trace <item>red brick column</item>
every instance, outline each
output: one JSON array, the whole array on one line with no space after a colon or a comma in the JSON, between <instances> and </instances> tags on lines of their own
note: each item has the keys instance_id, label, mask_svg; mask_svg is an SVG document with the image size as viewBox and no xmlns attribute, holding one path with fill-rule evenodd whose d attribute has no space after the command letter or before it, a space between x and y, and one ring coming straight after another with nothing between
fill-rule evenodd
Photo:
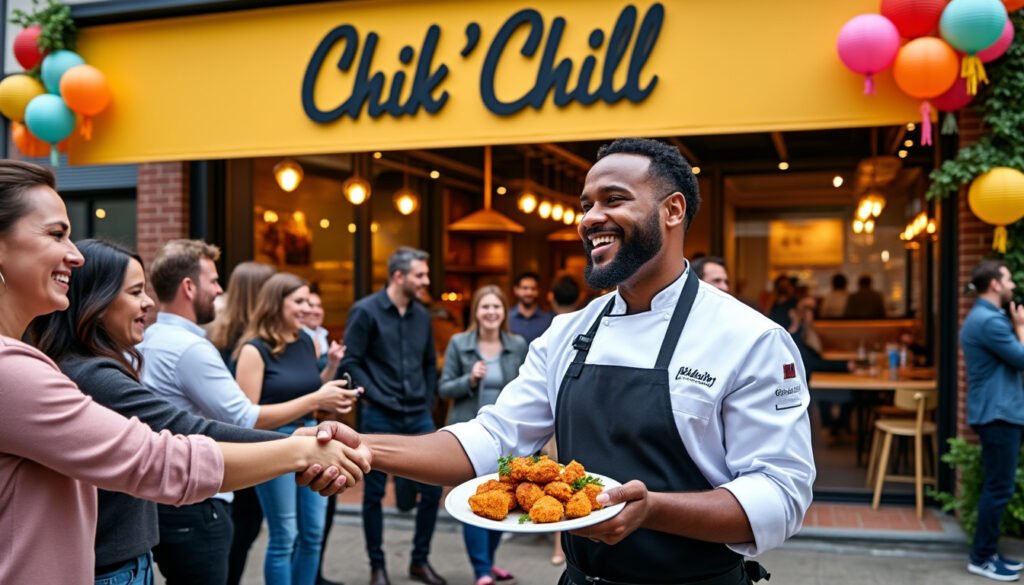
<instances>
[{"instance_id":1,"label":"red brick column","mask_svg":"<svg viewBox=\"0 0 1024 585\"><path fill-rule=\"evenodd\" d=\"M960 190L958 210L959 232L958 236L959 254L959 273L958 332L974 302L975 298L964 294L964 289L976 264L984 257L992 254L993 226L983 222L970 211L967 201L967 187ZM966 407L967 387L963 354L958 351L957 416L957 435L974 440L975 436L966 421ZM985 133L980 114L963 109L959 120L961 148L974 143Z\"/></svg>"},{"instance_id":2,"label":"red brick column","mask_svg":"<svg viewBox=\"0 0 1024 585\"><path fill-rule=\"evenodd\" d=\"M146 264L150 263L161 246L168 240L189 237L189 212L188 167L186 162L171 162L167 163L141 163L138 168L137 205L137 230L138 252Z\"/></svg>"}]
</instances>

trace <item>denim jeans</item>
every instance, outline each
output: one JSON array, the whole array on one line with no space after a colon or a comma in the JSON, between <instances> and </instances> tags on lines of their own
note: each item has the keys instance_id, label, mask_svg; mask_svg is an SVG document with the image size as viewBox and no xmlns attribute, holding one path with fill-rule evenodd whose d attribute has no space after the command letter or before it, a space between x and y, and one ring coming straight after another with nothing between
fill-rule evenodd
<instances>
[{"instance_id":1,"label":"denim jeans","mask_svg":"<svg viewBox=\"0 0 1024 585\"><path fill-rule=\"evenodd\" d=\"M970 559L977 563L981 563L997 552L997 545L1004 512L1013 494L1023 427L1002 421L996 421L991 423L973 427L981 442L984 479L978 506L977 525Z\"/></svg>"},{"instance_id":2,"label":"denim jeans","mask_svg":"<svg viewBox=\"0 0 1024 585\"><path fill-rule=\"evenodd\" d=\"M148 552L127 562L121 567L113 571L95 576L95 585L153 585L154 579L152 560L152 555Z\"/></svg>"},{"instance_id":3,"label":"denim jeans","mask_svg":"<svg viewBox=\"0 0 1024 585\"><path fill-rule=\"evenodd\" d=\"M324 528L327 499L308 489L298 487L292 474L286 474L255 487L268 527L269 537L264 566L264 578L266 585L315 585L320 559L321 541ZM293 425L287 425L276 430L289 436L297 427ZM315 426L312 421L305 426Z\"/></svg>"},{"instance_id":4,"label":"denim jeans","mask_svg":"<svg viewBox=\"0 0 1024 585\"><path fill-rule=\"evenodd\" d=\"M474 576L478 579L482 577L491 575L492 568L495 563L495 552L501 540L502 532L489 530L464 523L463 530L464 543L474 571Z\"/></svg>"},{"instance_id":5,"label":"denim jeans","mask_svg":"<svg viewBox=\"0 0 1024 585\"><path fill-rule=\"evenodd\" d=\"M233 532L233 524L231 518L231 504L219 498L211 498L199 503L179 507L158 505L160 541L153 551L155 561L168 585L223 585L227 579L229 553Z\"/></svg>"},{"instance_id":6,"label":"denim jeans","mask_svg":"<svg viewBox=\"0 0 1024 585\"><path fill-rule=\"evenodd\" d=\"M381 502L385 494L387 475L378 471L372 471L364 477L364 493L362 509L363 528L367 551L372 569L385 568L385 556L383 550L383 518ZM391 433L407 435L423 434L434 431L435 427L429 411L412 414L392 413L363 401L360 412L360 429L366 433ZM423 564L427 562L436 521L442 491L440 487L414 482L420 495L417 507L411 564Z\"/></svg>"}]
</instances>

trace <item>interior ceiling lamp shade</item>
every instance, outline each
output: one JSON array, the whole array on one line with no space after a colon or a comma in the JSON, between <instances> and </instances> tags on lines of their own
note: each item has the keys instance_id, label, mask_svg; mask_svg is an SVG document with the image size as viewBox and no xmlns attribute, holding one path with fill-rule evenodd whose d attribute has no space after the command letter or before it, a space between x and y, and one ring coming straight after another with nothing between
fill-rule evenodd
<instances>
[{"instance_id":1,"label":"interior ceiling lamp shade","mask_svg":"<svg viewBox=\"0 0 1024 585\"><path fill-rule=\"evenodd\" d=\"M471 213L457 220L448 226L449 231L459 232L496 233L524 233L525 227L491 208L493 188L492 179L492 156L491 145L485 146L484 192L484 208Z\"/></svg>"}]
</instances>

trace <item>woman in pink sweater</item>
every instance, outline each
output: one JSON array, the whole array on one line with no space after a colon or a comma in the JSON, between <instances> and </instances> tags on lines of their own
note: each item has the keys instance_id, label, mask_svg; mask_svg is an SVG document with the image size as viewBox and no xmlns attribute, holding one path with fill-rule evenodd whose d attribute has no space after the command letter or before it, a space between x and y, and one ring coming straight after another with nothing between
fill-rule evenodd
<instances>
[{"instance_id":1,"label":"woman in pink sweater","mask_svg":"<svg viewBox=\"0 0 1024 585\"><path fill-rule=\"evenodd\" d=\"M96 518L96 486L172 505L194 503L218 493L260 483L285 473L304 471L305 482L330 465L342 469L347 484L360 480L368 460L359 452L335 440L321 445L314 436L297 436L262 444L216 443L207 437L157 434L136 419L128 419L91 401L43 353L19 341L32 318L68 308L67 290L72 271L84 261L70 238L70 226L63 200L56 194L54 177L48 169L27 163L0 160L0 584L51 583L82 585L93 583L93 542ZM317 479L316 484L327 489L344 484Z\"/></svg>"}]
</instances>

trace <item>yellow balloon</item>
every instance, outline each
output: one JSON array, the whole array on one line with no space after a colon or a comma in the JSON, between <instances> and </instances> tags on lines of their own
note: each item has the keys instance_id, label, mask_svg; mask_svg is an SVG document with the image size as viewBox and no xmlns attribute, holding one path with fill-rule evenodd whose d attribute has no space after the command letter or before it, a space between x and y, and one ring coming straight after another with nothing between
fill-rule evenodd
<instances>
[{"instance_id":1,"label":"yellow balloon","mask_svg":"<svg viewBox=\"0 0 1024 585\"><path fill-rule=\"evenodd\" d=\"M34 98L45 93L45 89L41 82L26 74L13 74L0 81L0 112L11 121L23 122L25 110L29 102Z\"/></svg>"}]
</instances>

